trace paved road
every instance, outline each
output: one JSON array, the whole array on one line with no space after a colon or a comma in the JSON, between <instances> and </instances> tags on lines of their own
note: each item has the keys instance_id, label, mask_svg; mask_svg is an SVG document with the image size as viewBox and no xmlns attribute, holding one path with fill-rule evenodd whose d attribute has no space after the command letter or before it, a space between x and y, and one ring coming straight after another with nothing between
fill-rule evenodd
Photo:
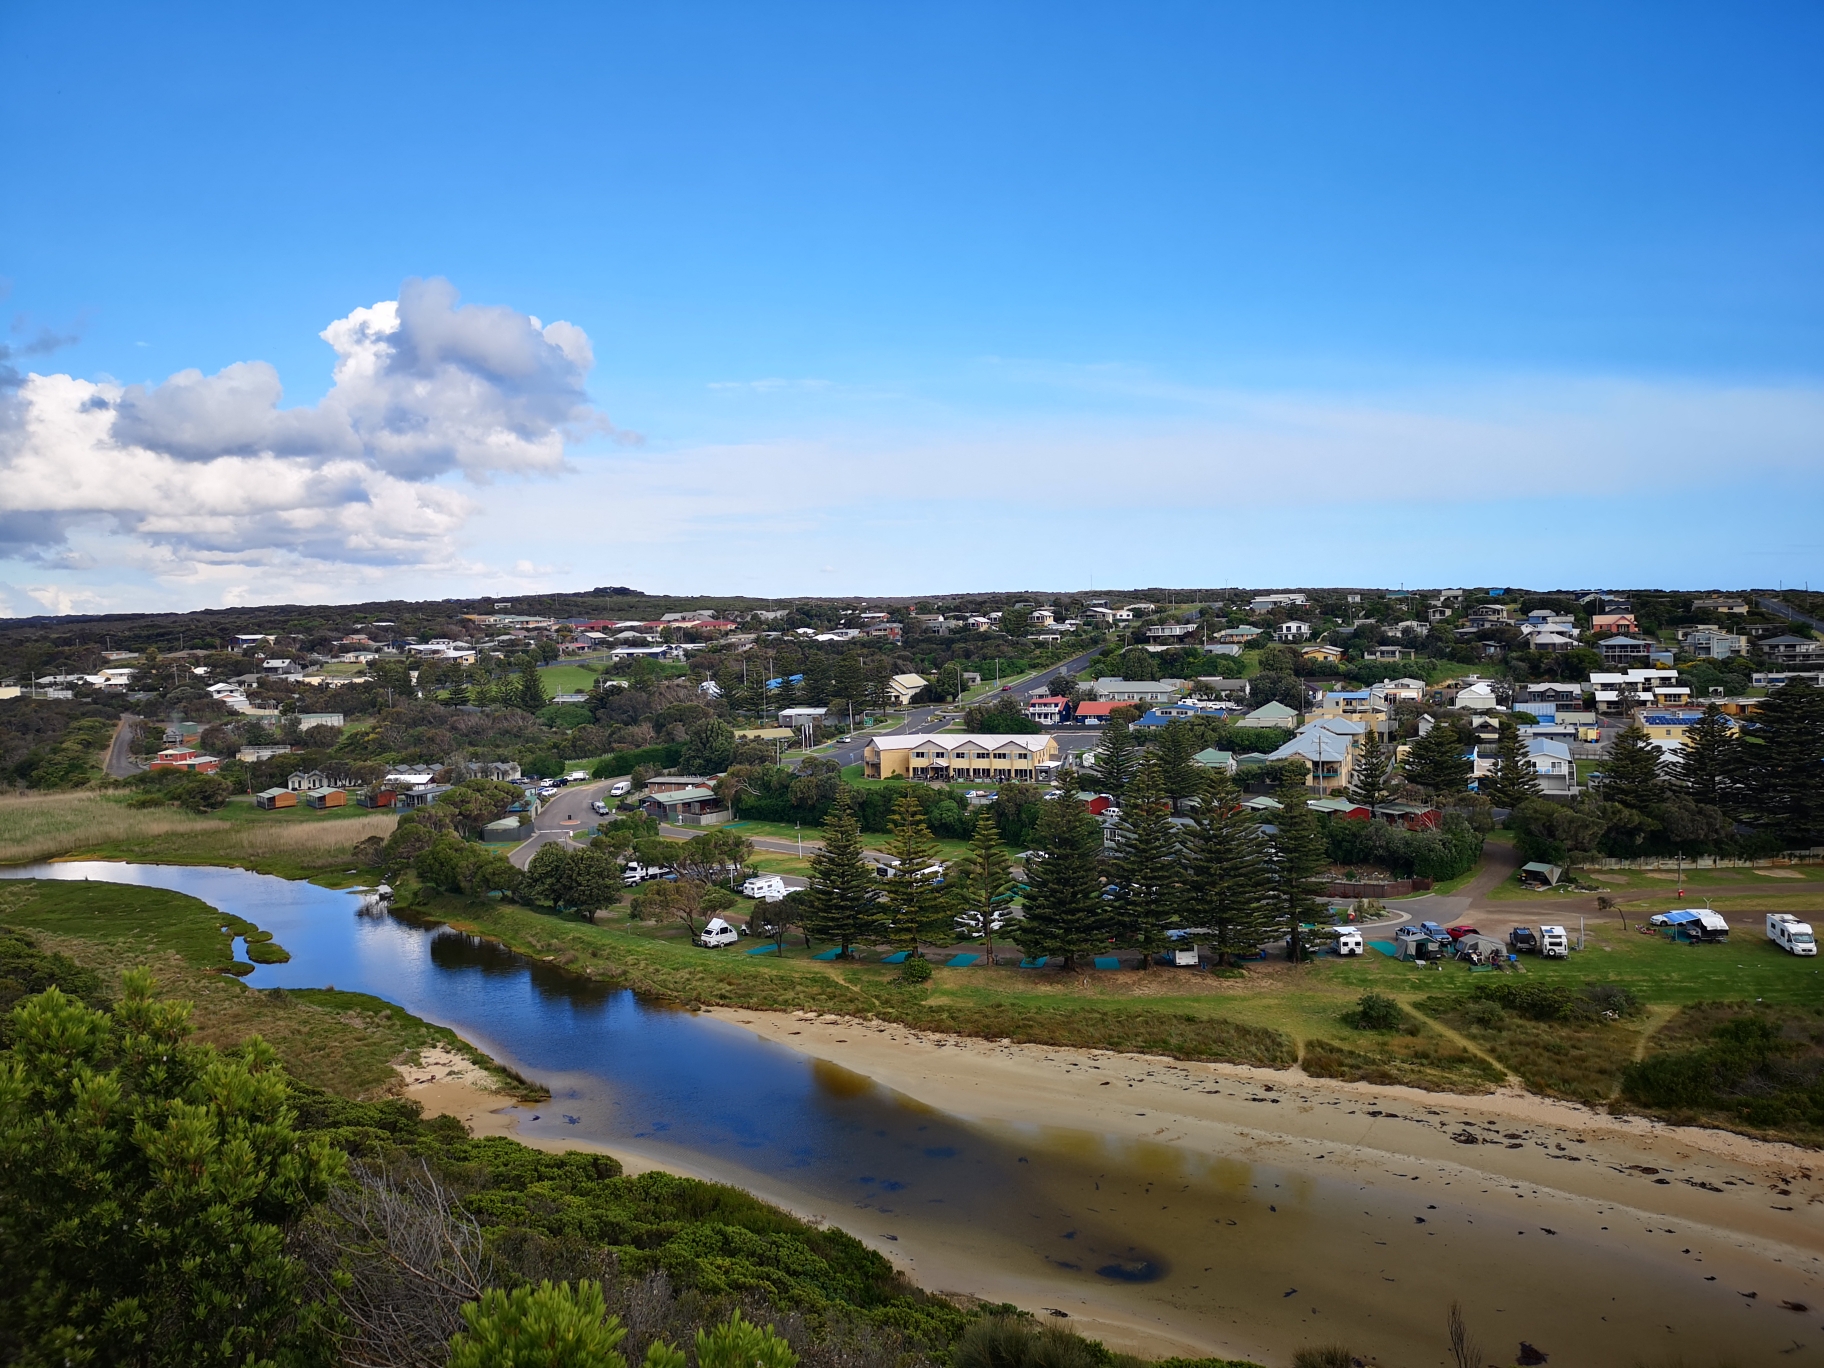
<instances>
[{"instance_id":1,"label":"paved road","mask_svg":"<svg viewBox=\"0 0 1824 1368\"><path fill-rule=\"evenodd\" d=\"M104 766L107 775L114 778L128 778L144 770L146 766L131 756L131 744L134 725L142 719L135 715L123 713L115 730Z\"/></svg>"},{"instance_id":2,"label":"paved road","mask_svg":"<svg viewBox=\"0 0 1824 1368\"><path fill-rule=\"evenodd\" d=\"M599 781L586 784L573 784L557 791L534 818L534 835L509 854L510 861L523 870L541 847L553 841L567 841L572 832L593 826L599 819L590 808L590 803L597 798L606 799L607 792L613 781Z\"/></svg>"},{"instance_id":3,"label":"paved road","mask_svg":"<svg viewBox=\"0 0 1824 1368\"><path fill-rule=\"evenodd\" d=\"M1764 610L1792 621L1802 622L1816 629L1824 630L1824 622L1799 611L1780 599L1763 597L1757 599L1758 605Z\"/></svg>"}]
</instances>

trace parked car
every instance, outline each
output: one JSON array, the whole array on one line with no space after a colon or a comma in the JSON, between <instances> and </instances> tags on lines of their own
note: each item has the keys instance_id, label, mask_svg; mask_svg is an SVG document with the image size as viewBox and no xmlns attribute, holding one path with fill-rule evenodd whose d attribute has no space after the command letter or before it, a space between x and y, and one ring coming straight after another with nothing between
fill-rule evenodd
<instances>
[{"instance_id":1,"label":"parked car","mask_svg":"<svg viewBox=\"0 0 1824 1368\"><path fill-rule=\"evenodd\" d=\"M595 814L604 816L608 814L610 810L608 806L604 801L598 799L591 802L591 809Z\"/></svg>"},{"instance_id":2,"label":"parked car","mask_svg":"<svg viewBox=\"0 0 1824 1368\"><path fill-rule=\"evenodd\" d=\"M1466 924L1460 924L1447 929L1446 933L1452 941L1457 941L1469 936L1480 934L1476 927Z\"/></svg>"},{"instance_id":3,"label":"parked car","mask_svg":"<svg viewBox=\"0 0 1824 1368\"><path fill-rule=\"evenodd\" d=\"M1540 948L1539 938L1532 928L1524 926L1516 926L1510 932L1508 938L1508 947L1515 953L1537 953Z\"/></svg>"},{"instance_id":4,"label":"parked car","mask_svg":"<svg viewBox=\"0 0 1824 1368\"><path fill-rule=\"evenodd\" d=\"M1020 853L1015 857L1017 861L1024 863L1036 862L1045 858L1044 853L1034 850L1027 850Z\"/></svg>"},{"instance_id":5,"label":"parked car","mask_svg":"<svg viewBox=\"0 0 1824 1368\"><path fill-rule=\"evenodd\" d=\"M616 798L624 796L630 792L632 787L630 779L622 779L613 784L609 790L609 795Z\"/></svg>"}]
</instances>

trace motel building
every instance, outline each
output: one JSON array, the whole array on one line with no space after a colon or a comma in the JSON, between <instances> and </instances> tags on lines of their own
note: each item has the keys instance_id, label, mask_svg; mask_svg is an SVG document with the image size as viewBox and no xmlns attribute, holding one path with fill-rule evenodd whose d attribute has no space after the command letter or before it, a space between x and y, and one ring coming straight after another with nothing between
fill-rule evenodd
<instances>
[{"instance_id":1,"label":"motel building","mask_svg":"<svg viewBox=\"0 0 1824 1368\"><path fill-rule=\"evenodd\" d=\"M998 735L936 734L871 738L864 753L865 776L870 779L906 778L913 780L981 780L1007 782L1035 780L1040 766L1055 765L1061 754L1054 738L1044 734Z\"/></svg>"}]
</instances>

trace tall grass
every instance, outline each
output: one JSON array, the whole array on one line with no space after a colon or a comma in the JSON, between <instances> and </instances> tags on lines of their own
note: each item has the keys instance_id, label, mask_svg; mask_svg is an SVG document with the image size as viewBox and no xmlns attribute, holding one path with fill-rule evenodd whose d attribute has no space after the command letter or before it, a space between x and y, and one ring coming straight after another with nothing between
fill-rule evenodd
<instances>
[{"instance_id":1,"label":"tall grass","mask_svg":"<svg viewBox=\"0 0 1824 1368\"><path fill-rule=\"evenodd\" d=\"M132 808L121 801L88 791L20 797L0 796L0 864L23 863L81 852L180 861L238 861L282 858L302 864L331 863L345 857L358 841L370 836L388 837L397 819L387 814L313 822L232 822L168 808Z\"/></svg>"}]
</instances>

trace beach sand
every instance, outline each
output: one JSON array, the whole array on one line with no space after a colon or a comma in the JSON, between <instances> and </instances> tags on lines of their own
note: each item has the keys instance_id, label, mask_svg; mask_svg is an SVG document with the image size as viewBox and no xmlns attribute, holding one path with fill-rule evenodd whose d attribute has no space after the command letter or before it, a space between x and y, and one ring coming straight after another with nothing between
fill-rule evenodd
<instances>
[{"instance_id":1,"label":"beach sand","mask_svg":"<svg viewBox=\"0 0 1824 1368\"><path fill-rule=\"evenodd\" d=\"M1292 1345L1347 1338L1372 1362L1402 1363L1430 1340L1450 1298L1462 1295L1489 1339L1545 1335L1567 1363L1625 1362L1645 1328L1698 1363L1719 1352L1776 1352L1789 1329L1809 1344L1779 1362L1820 1363L1824 1315L1780 1311L1783 1301L1818 1309L1824 1289L1824 1167L1814 1152L1720 1132L1618 1117L1512 1090L1472 1097L1308 1078L1298 1073L952 1037L850 1018L718 1009L715 1018L972 1124L1005 1143L1030 1149L1062 1206L1142 1236L1178 1273L1154 1286L1129 1287L1032 1254L1028 1235L877 1205L836 1210L779 1180L694 1166L695 1155L521 1134L518 1122L532 1114L442 1061L405 1071L405 1094L472 1127L554 1150L586 1148L615 1155L631 1173L651 1168L740 1185L806 1220L840 1225L929 1290L1069 1314L1065 1323L1116 1348L1149 1356L1221 1354L1281 1364ZM1556 1298L1558 1285L1614 1278L1613 1297ZM1493 1228L1516 1225L1510 1251L1492 1246ZM1206 1259L1221 1283L1193 1282ZM1259 1188L1285 1183L1276 1207ZM1318 1264L1351 1271L1318 1277Z\"/></svg>"}]
</instances>

